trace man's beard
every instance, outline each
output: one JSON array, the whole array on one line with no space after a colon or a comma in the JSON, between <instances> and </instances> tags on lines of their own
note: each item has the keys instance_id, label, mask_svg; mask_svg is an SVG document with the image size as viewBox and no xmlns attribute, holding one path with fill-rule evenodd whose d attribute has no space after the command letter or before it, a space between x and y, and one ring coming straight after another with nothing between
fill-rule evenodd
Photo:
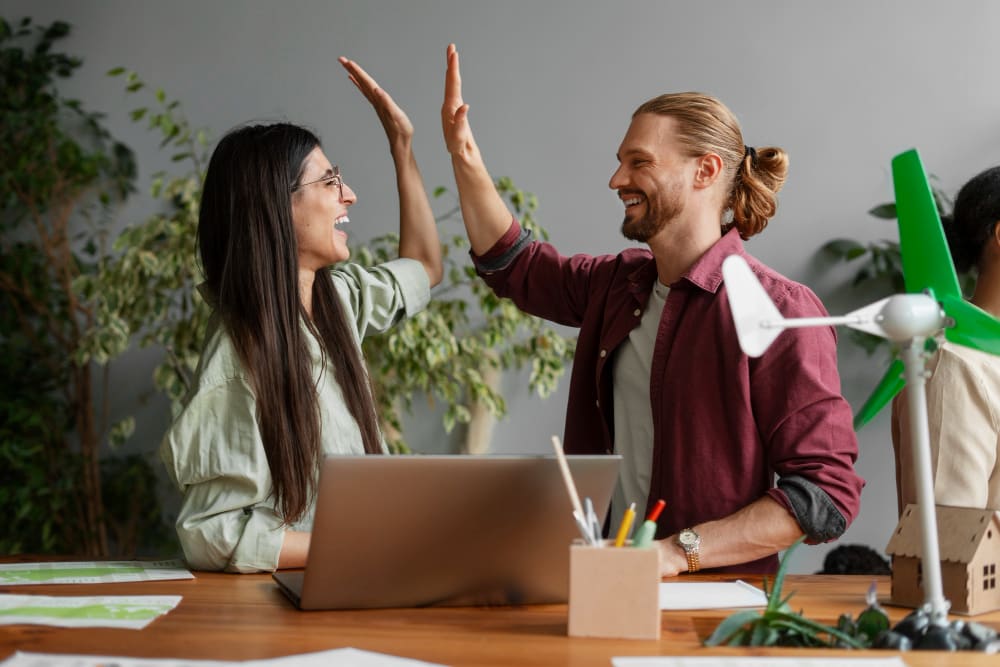
<instances>
[{"instance_id":1,"label":"man's beard","mask_svg":"<svg viewBox=\"0 0 1000 667\"><path fill-rule=\"evenodd\" d=\"M644 216L634 220L630 220L627 213L621 227L621 233L629 240L645 243L664 229L672 219L676 218L684 209L684 202L679 192L679 187L668 192L666 197L660 199L654 203L649 197L645 199L646 212Z\"/></svg>"}]
</instances>

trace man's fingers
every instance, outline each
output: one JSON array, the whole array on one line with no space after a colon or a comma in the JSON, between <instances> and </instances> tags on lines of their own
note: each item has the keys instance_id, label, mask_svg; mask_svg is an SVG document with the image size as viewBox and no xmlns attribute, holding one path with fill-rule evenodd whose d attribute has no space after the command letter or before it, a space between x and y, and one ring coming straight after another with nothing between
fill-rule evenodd
<instances>
[{"instance_id":1,"label":"man's fingers","mask_svg":"<svg viewBox=\"0 0 1000 667\"><path fill-rule=\"evenodd\" d=\"M453 43L448 46L447 59L447 63L446 86L445 91L446 105L456 108L462 104L461 79L457 52Z\"/></svg>"}]
</instances>

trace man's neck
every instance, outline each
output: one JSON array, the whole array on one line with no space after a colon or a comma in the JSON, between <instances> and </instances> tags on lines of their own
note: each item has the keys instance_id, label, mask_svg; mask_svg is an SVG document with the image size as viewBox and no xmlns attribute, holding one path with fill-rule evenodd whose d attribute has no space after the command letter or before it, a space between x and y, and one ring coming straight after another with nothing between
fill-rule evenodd
<instances>
[{"instance_id":1,"label":"man's neck","mask_svg":"<svg viewBox=\"0 0 1000 667\"><path fill-rule=\"evenodd\" d=\"M649 240L648 244L656 262L659 281L666 285L671 285L687 272L695 262L721 238L721 223L716 212L698 219L672 221L654 237Z\"/></svg>"}]
</instances>

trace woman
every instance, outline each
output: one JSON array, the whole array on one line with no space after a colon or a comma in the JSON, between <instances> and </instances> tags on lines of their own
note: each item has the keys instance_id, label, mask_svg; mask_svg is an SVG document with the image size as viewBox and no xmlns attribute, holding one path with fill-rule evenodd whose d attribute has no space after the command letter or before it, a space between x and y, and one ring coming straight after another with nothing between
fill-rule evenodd
<instances>
[{"instance_id":1,"label":"woman","mask_svg":"<svg viewBox=\"0 0 1000 667\"><path fill-rule=\"evenodd\" d=\"M369 270L348 263L328 268L349 258L346 234L337 227L348 222L348 209L358 199L308 130L288 124L246 126L230 132L216 147L208 167L201 204L198 238L206 280L201 289L214 310L192 392L161 446L162 459L184 496L176 527L188 563L192 568L246 572L305 566L320 462L326 454L376 454L384 451L359 341L369 332L383 330L426 306L430 287L441 281L442 263L436 226L412 150L413 125L388 94L356 63L340 58L351 79L376 110L386 132L395 166L400 203L400 258Z\"/></svg>"},{"instance_id":2,"label":"woman","mask_svg":"<svg viewBox=\"0 0 1000 667\"><path fill-rule=\"evenodd\" d=\"M928 363L927 400L935 500L938 504L1000 510L1000 357L944 341ZM978 274L975 289L970 301L995 317L1000 317L1000 167L994 167L977 175L962 187L956 199L952 218L943 222L955 268L961 273L975 268ZM907 404L903 393L893 402L892 433L896 459L897 493L900 512L916 499Z\"/></svg>"}]
</instances>

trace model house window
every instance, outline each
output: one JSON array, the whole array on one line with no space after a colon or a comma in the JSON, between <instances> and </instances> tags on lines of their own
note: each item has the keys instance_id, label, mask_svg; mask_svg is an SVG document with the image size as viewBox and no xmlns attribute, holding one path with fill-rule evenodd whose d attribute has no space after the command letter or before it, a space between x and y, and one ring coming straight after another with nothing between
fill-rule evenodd
<instances>
[{"instance_id":1,"label":"model house window","mask_svg":"<svg viewBox=\"0 0 1000 667\"><path fill-rule=\"evenodd\" d=\"M991 590L996 588L996 564L983 565L983 590Z\"/></svg>"}]
</instances>

